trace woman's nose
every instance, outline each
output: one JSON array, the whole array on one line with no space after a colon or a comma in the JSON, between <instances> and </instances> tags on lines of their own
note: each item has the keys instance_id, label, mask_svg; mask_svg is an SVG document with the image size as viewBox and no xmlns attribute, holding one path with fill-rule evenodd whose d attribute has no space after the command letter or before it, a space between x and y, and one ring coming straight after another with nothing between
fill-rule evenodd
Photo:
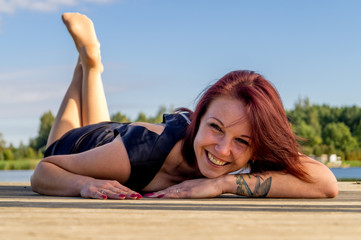
<instances>
[{"instance_id":1,"label":"woman's nose","mask_svg":"<svg viewBox=\"0 0 361 240\"><path fill-rule=\"evenodd\" d=\"M229 156L231 152L231 141L225 138L222 138L222 140L216 144L215 149L218 153L220 155L225 156Z\"/></svg>"}]
</instances>

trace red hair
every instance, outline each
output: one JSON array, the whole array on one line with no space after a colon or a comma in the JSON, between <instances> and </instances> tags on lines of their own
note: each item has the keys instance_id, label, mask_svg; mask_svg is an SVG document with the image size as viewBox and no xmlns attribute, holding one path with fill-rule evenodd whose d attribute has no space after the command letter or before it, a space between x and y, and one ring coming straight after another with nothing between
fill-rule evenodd
<instances>
[{"instance_id":1,"label":"red hair","mask_svg":"<svg viewBox=\"0 0 361 240\"><path fill-rule=\"evenodd\" d=\"M249 162L251 173L258 173L266 171L282 171L293 175L303 180L307 180L307 174L302 167L300 161L299 145L294 134L291 129L279 95L275 88L264 78L259 74L252 71L241 70L231 72L227 74L210 87L202 94L194 112L191 115L191 122L188 128L183 142L182 153L187 163L192 166L196 162L193 144L194 140L199 128L201 118L206 112L212 101L218 97L223 96L229 96L241 101L245 104L246 109L251 128L251 139L250 143L253 151L253 154Z\"/></svg>"}]
</instances>

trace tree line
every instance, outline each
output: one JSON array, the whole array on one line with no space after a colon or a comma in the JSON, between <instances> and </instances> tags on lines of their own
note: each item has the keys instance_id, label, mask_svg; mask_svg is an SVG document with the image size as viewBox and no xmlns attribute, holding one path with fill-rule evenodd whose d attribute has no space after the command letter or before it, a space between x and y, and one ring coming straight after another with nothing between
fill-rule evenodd
<instances>
[{"instance_id":1,"label":"tree line","mask_svg":"<svg viewBox=\"0 0 361 240\"><path fill-rule=\"evenodd\" d=\"M294 108L286 111L291 126L293 130L298 137L302 152L308 155L320 156L322 154L336 154L345 160L361 160L361 108L357 106L332 107L325 104L321 105L311 104L308 98L304 99L299 99ZM35 138L30 139L28 144L20 143L19 147L15 147L11 144L7 145L0 132L0 160L31 159L42 158L49 133L54 120L54 116L50 110L41 116L38 134ZM154 116L148 116L142 112L139 113L136 119L132 120L128 117L120 112L115 113L111 117L111 121L122 122L132 122L130 121L157 123L161 122L164 113L174 111L174 109L161 106L158 111Z\"/></svg>"},{"instance_id":2,"label":"tree line","mask_svg":"<svg viewBox=\"0 0 361 240\"><path fill-rule=\"evenodd\" d=\"M303 154L319 156L322 154L336 154L345 160L361 160L361 108L357 106L332 107L325 104L321 105L311 104L308 98L304 99L300 99L295 105L295 109L286 112L293 130L300 138L299 140L302 146Z\"/></svg>"}]
</instances>

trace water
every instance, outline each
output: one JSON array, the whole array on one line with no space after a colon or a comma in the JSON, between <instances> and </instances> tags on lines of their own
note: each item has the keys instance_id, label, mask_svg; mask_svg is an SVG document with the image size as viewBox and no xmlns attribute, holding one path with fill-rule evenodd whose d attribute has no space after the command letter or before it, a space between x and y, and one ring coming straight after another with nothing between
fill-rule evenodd
<instances>
[{"instance_id":1,"label":"water","mask_svg":"<svg viewBox=\"0 0 361 240\"><path fill-rule=\"evenodd\" d=\"M332 173L333 172L337 179L356 179L361 180L361 167L352 167L348 168L331 168Z\"/></svg>"},{"instance_id":2,"label":"water","mask_svg":"<svg viewBox=\"0 0 361 240\"><path fill-rule=\"evenodd\" d=\"M0 182L29 182L30 180L30 178L33 172L33 170L11 170L7 171L0 171Z\"/></svg>"},{"instance_id":3,"label":"water","mask_svg":"<svg viewBox=\"0 0 361 240\"><path fill-rule=\"evenodd\" d=\"M33 172L33 170L12 170L10 171L0 171L0 182L29 182L31 176ZM337 179L356 179L361 180L361 167L355 167L351 168L331 168L331 170L335 175Z\"/></svg>"}]
</instances>

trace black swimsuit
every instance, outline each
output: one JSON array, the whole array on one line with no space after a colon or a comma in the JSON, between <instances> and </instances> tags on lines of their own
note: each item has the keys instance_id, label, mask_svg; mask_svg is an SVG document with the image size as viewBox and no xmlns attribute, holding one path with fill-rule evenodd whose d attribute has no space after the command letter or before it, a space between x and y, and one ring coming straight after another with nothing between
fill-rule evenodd
<instances>
[{"instance_id":1,"label":"black swimsuit","mask_svg":"<svg viewBox=\"0 0 361 240\"><path fill-rule=\"evenodd\" d=\"M127 151L131 166L131 172L130 177L124 185L134 190L139 191L149 184L160 169L168 155L174 146L180 139L184 137L185 131L189 123L189 119L182 113L176 114L163 114L163 124L165 127L162 133L159 135L141 126L131 125L127 123L103 122L78 128L71 130L47 148L44 156L80 153L113 141L118 134L122 137L123 142Z\"/></svg>"}]
</instances>

